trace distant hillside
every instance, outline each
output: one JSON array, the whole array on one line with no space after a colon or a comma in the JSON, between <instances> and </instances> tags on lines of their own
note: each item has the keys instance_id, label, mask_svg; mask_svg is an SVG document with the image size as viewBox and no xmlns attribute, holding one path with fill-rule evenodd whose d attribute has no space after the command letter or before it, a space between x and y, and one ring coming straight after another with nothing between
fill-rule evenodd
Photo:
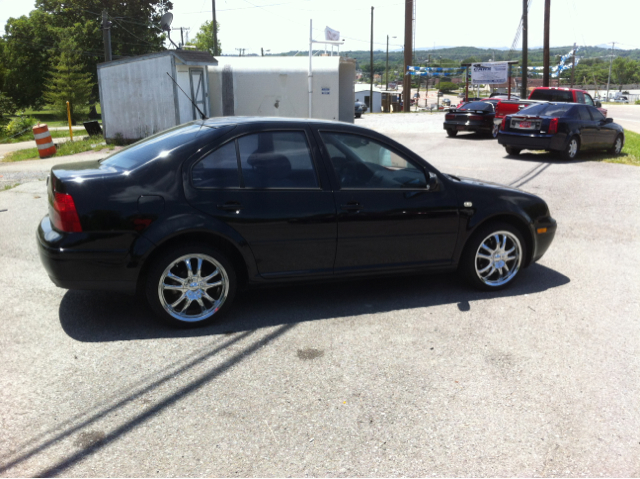
<instances>
[{"instance_id":1,"label":"distant hillside","mask_svg":"<svg viewBox=\"0 0 640 479\"><path fill-rule=\"evenodd\" d=\"M510 51L506 50L475 48L477 47L461 47L426 49L420 49L415 52L415 63L419 66L426 66L430 58L430 65L438 65L457 64L464 60L468 62L479 61L490 61L521 60L521 50ZM583 59L598 58L609 59L610 49L598 46L580 47L578 54ZM370 53L367 49L357 51L341 51L339 55L356 59L359 68L361 64L369 65ZM550 48L551 65L557 64L558 57L565 54L571 50L572 46ZM529 49L529 65L543 64L543 49ZM626 50L614 49L614 55L622 57L626 57L636 60L640 60L640 49ZM403 52L389 51L389 65L403 65ZM386 62L386 51L377 49L374 53L374 63ZM280 53L280 55L308 55L308 52L295 52Z\"/></svg>"}]
</instances>

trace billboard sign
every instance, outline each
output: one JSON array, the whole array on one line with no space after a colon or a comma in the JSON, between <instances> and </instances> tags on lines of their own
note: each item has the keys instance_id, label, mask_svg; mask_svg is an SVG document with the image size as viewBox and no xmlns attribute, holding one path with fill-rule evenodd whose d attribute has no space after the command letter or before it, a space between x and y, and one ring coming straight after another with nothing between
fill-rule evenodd
<instances>
[{"instance_id":1,"label":"billboard sign","mask_svg":"<svg viewBox=\"0 0 640 479\"><path fill-rule=\"evenodd\" d=\"M484 84L497 84L506 83L508 80L508 62L491 62L489 63L475 63L471 65L471 80L473 85Z\"/></svg>"}]
</instances>

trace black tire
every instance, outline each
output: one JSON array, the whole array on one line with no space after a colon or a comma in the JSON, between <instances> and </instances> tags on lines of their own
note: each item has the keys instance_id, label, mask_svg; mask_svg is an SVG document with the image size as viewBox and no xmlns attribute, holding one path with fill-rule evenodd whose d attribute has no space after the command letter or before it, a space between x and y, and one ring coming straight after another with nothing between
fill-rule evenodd
<instances>
[{"instance_id":1,"label":"black tire","mask_svg":"<svg viewBox=\"0 0 640 479\"><path fill-rule=\"evenodd\" d=\"M517 277L524 264L526 256L526 245L522 236L518 229L508 223L500 222L493 222L482 226L475 232L467 242L460 261L459 272L474 288L486 291L494 291L502 289L511 284ZM497 246L496 235L501 239L500 246ZM486 259L479 255L487 256ZM506 240L502 244L502 239Z\"/></svg>"},{"instance_id":2,"label":"black tire","mask_svg":"<svg viewBox=\"0 0 640 479\"><path fill-rule=\"evenodd\" d=\"M448 136L451 137L455 137L457 135L458 131L454 129L450 128L447 128L446 131Z\"/></svg>"},{"instance_id":3,"label":"black tire","mask_svg":"<svg viewBox=\"0 0 640 479\"><path fill-rule=\"evenodd\" d=\"M359 118L361 117L361 113L356 113L355 116L355 118Z\"/></svg>"},{"instance_id":4,"label":"black tire","mask_svg":"<svg viewBox=\"0 0 640 479\"><path fill-rule=\"evenodd\" d=\"M189 243L166 251L154 260L147 274L145 286L145 294L148 304L160 320L174 327L189 328L207 325L219 320L230 307L237 289L237 276L232 263L221 253L215 249L200 243ZM185 281L182 283L167 276L169 273ZM202 288L211 281L218 286ZM199 258L202 260L202 267L198 270ZM187 267L187 258L191 268L191 275ZM170 287L161 289L161 284Z\"/></svg>"},{"instance_id":5,"label":"black tire","mask_svg":"<svg viewBox=\"0 0 640 479\"><path fill-rule=\"evenodd\" d=\"M580 150L580 142L579 137L575 135L571 137L564 150L563 149L560 153L561 158L565 160L572 160L576 158Z\"/></svg>"},{"instance_id":6,"label":"black tire","mask_svg":"<svg viewBox=\"0 0 640 479\"><path fill-rule=\"evenodd\" d=\"M619 134L616 138L612 147L607 150L610 154L616 155L616 156L620 154L624 144L624 139L623 135Z\"/></svg>"},{"instance_id":7,"label":"black tire","mask_svg":"<svg viewBox=\"0 0 640 479\"><path fill-rule=\"evenodd\" d=\"M506 146L505 148L507 154L513 156L517 156L521 153L521 149L509 146Z\"/></svg>"}]
</instances>

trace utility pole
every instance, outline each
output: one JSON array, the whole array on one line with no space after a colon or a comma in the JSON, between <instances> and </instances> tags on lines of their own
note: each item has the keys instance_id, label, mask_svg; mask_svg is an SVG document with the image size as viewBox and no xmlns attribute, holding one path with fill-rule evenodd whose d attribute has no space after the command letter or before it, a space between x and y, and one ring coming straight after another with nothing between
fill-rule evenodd
<instances>
[{"instance_id":1,"label":"utility pole","mask_svg":"<svg viewBox=\"0 0 640 479\"><path fill-rule=\"evenodd\" d=\"M403 103L403 112L410 112L411 92L411 75L408 74L408 68L412 61L412 45L413 35L412 31L413 23L413 4L414 0L406 0L405 7L405 26L404 49L404 60L403 83L403 89L402 93Z\"/></svg>"},{"instance_id":2,"label":"utility pole","mask_svg":"<svg viewBox=\"0 0 640 479\"><path fill-rule=\"evenodd\" d=\"M573 48L572 62L571 79L571 84L570 88L573 89L574 85L574 78L575 64L576 54L575 56L576 48L576 43L574 43Z\"/></svg>"},{"instance_id":3,"label":"utility pole","mask_svg":"<svg viewBox=\"0 0 640 479\"><path fill-rule=\"evenodd\" d=\"M111 40L110 33L110 28L112 24L108 19L107 11L103 9L102 16L102 28L103 32L104 54L105 62L112 61Z\"/></svg>"},{"instance_id":4,"label":"utility pole","mask_svg":"<svg viewBox=\"0 0 640 479\"><path fill-rule=\"evenodd\" d=\"M216 10L215 4L215 0L212 0L212 14L213 20L212 18L213 23L212 27L213 33L213 55L215 56L219 55L218 49L217 34Z\"/></svg>"},{"instance_id":5,"label":"utility pole","mask_svg":"<svg viewBox=\"0 0 640 479\"><path fill-rule=\"evenodd\" d=\"M369 109L373 114L373 81L374 81L373 77L374 73L373 54L373 28L374 22L374 8L372 5L371 10L371 27L370 50L370 73L371 77L369 101Z\"/></svg>"},{"instance_id":6,"label":"utility pole","mask_svg":"<svg viewBox=\"0 0 640 479\"><path fill-rule=\"evenodd\" d=\"M386 90L388 91L388 69L389 41L389 35L387 35L387 41L386 58L385 77L386 86L385 89Z\"/></svg>"},{"instance_id":7,"label":"utility pole","mask_svg":"<svg viewBox=\"0 0 640 479\"><path fill-rule=\"evenodd\" d=\"M606 100L608 101L609 99L610 79L611 77L612 65L613 54L615 43L616 42L610 42L612 43L612 47L610 57L610 63L608 79L607 84Z\"/></svg>"},{"instance_id":8,"label":"utility pole","mask_svg":"<svg viewBox=\"0 0 640 479\"><path fill-rule=\"evenodd\" d=\"M521 98L527 98L527 88L528 66L528 0L523 0L523 12L522 16L523 26L522 33L523 37L522 42L522 75L522 79Z\"/></svg>"},{"instance_id":9,"label":"utility pole","mask_svg":"<svg viewBox=\"0 0 640 479\"><path fill-rule=\"evenodd\" d=\"M544 30L543 53L543 87L549 87L549 76L550 72L549 63L549 43L550 21L550 0L545 0L544 21Z\"/></svg>"}]
</instances>

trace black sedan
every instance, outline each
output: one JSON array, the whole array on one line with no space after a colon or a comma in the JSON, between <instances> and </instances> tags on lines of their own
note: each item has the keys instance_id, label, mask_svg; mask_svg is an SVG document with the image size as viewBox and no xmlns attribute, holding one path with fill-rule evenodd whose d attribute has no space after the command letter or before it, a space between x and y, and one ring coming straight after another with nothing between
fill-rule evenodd
<instances>
[{"instance_id":1,"label":"black sedan","mask_svg":"<svg viewBox=\"0 0 640 479\"><path fill-rule=\"evenodd\" d=\"M459 131L463 131L482 132L491 134L495 137L497 134L497 128L494 128L495 106L499 100L497 99L493 100L474 101L464 104L455 110L451 111L445 115L445 119L443 127L446 131L448 136L455 137Z\"/></svg>"},{"instance_id":2,"label":"black sedan","mask_svg":"<svg viewBox=\"0 0 640 479\"><path fill-rule=\"evenodd\" d=\"M558 153L565 159L574 159L581 150L606 150L615 155L620 154L624 144L624 129L610 118L606 118L596 107L573 103L544 103L528 107L513 115L507 116L503 119L498 136L499 143L504 145L508 154L517 156L523 149L552 151Z\"/></svg>"},{"instance_id":3,"label":"black sedan","mask_svg":"<svg viewBox=\"0 0 640 479\"><path fill-rule=\"evenodd\" d=\"M494 291L512 283L521 269L538 260L550 246L557 227L545 202L539 197L515 189L444 174L400 144L374 131L345 123L307 120L227 117L187 123L147 138L102 160L53 166L48 181L49 212L36 230L41 261L54 284L64 288L141 292L158 316L172 325L189 326L211 323L229 308L238 288L251 285L372 275L458 270L477 288Z\"/></svg>"}]
</instances>

